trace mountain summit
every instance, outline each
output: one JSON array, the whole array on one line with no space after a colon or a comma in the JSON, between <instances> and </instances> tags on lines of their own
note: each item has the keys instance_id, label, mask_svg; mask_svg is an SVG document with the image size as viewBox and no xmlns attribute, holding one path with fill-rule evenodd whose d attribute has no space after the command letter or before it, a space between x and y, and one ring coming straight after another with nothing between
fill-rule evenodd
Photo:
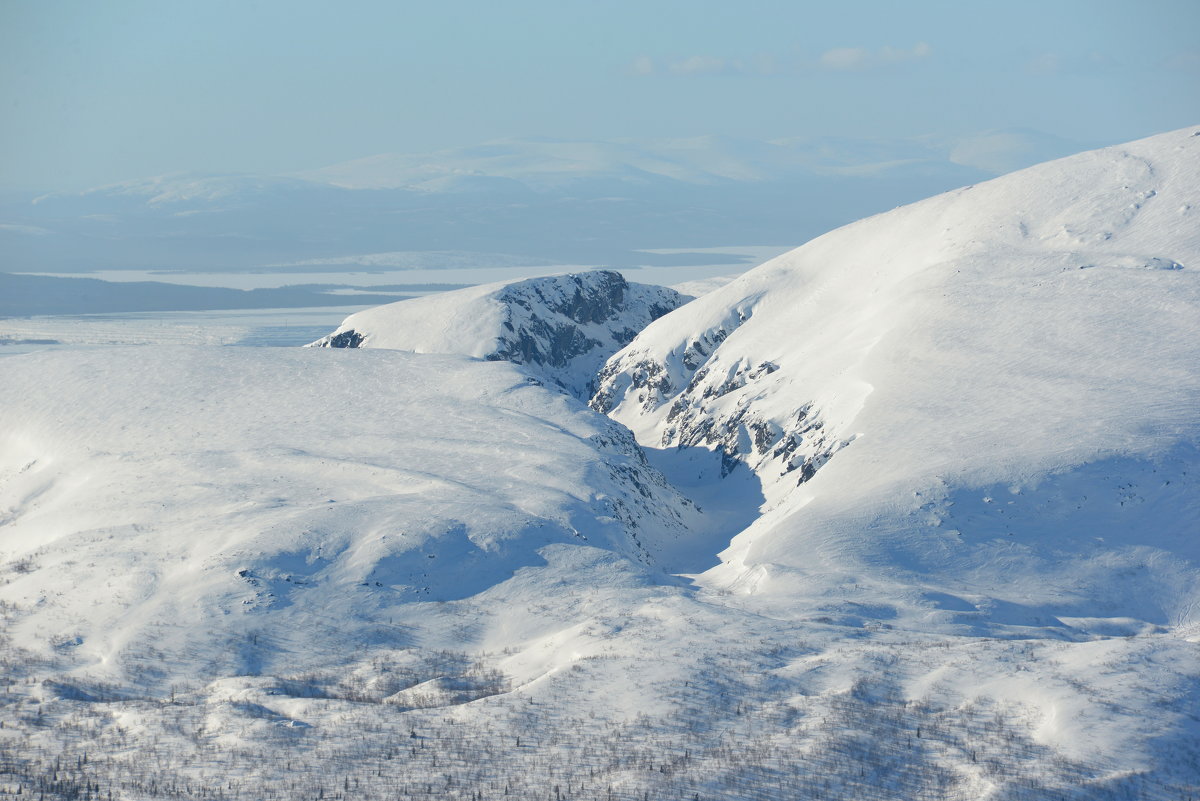
<instances>
[{"instance_id":1,"label":"mountain summit","mask_svg":"<svg viewBox=\"0 0 1200 801\"><path fill-rule=\"evenodd\" d=\"M517 282L489 284L381 306L349 316L336 331L314 343L310 347L388 348L424 353L453 353L522 365L526 371L585 399L594 391L597 371L607 358L629 342L647 324L680 306L689 298L665 287L629 283L615 271L598 270L589 272L529 279Z\"/></svg>"}]
</instances>

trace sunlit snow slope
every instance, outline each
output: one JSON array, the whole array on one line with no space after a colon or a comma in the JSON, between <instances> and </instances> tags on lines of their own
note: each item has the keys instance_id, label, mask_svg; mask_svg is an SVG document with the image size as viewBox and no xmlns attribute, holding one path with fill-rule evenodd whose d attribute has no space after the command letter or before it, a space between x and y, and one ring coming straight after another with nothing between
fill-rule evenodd
<instances>
[{"instance_id":1,"label":"sunlit snow slope","mask_svg":"<svg viewBox=\"0 0 1200 801\"><path fill-rule=\"evenodd\" d=\"M748 591L826 598L842 582L908 623L1010 635L1032 626L1065 638L1162 628L1194 636L1200 619L1200 504L1196 484L1200 427L1200 130L1190 129L1055 161L908 206L841 228L766 264L653 324L606 365L593 405L631 427L652 448L696 446L724 451L726 472L747 464L763 481L767 513L732 542L714 576Z\"/></svg>"}]
</instances>

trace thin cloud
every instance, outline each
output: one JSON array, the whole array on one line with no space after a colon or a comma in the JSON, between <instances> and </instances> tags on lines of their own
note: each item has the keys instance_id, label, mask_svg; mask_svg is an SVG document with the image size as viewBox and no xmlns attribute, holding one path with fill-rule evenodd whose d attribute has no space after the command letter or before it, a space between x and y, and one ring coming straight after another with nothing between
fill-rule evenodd
<instances>
[{"instance_id":1,"label":"thin cloud","mask_svg":"<svg viewBox=\"0 0 1200 801\"><path fill-rule=\"evenodd\" d=\"M1050 75L1059 72L1061 65L1061 59L1059 55L1055 53L1041 53L1029 59L1025 64L1026 71L1034 75Z\"/></svg>"},{"instance_id":2,"label":"thin cloud","mask_svg":"<svg viewBox=\"0 0 1200 801\"><path fill-rule=\"evenodd\" d=\"M931 46L924 42L919 42L910 49L894 48L890 46L885 46L879 51L878 62L886 64L902 63L922 60L928 57L932 51Z\"/></svg>"},{"instance_id":3,"label":"thin cloud","mask_svg":"<svg viewBox=\"0 0 1200 801\"><path fill-rule=\"evenodd\" d=\"M779 59L768 54L762 54L747 60L722 58L708 55L695 55L671 61L657 60L647 55L638 56L627 65L625 72L631 76L643 77L666 74L680 76L745 75L775 75L784 71Z\"/></svg>"},{"instance_id":4,"label":"thin cloud","mask_svg":"<svg viewBox=\"0 0 1200 801\"><path fill-rule=\"evenodd\" d=\"M637 56L626 68L626 74L640 77L657 75L694 76L732 75L763 76L777 75L792 72L802 72L812 69L814 63L768 54L761 54L748 58L728 58L702 54L697 54L673 60L656 59L646 55ZM921 42L910 48L887 46L874 50L858 47L835 48L822 53L816 61L816 66L827 70L852 72L886 68L927 59L933 50L927 43Z\"/></svg>"},{"instance_id":5,"label":"thin cloud","mask_svg":"<svg viewBox=\"0 0 1200 801\"><path fill-rule=\"evenodd\" d=\"M1120 60L1108 53L1094 51L1086 54L1076 55L1065 55L1054 52L1044 52L1033 55L1024 62L1025 72L1037 76L1046 76L1064 74L1087 74L1122 69L1122 64Z\"/></svg>"},{"instance_id":6,"label":"thin cloud","mask_svg":"<svg viewBox=\"0 0 1200 801\"><path fill-rule=\"evenodd\" d=\"M718 74L733 71L741 71L733 67L738 62L731 62L724 59L708 56L701 56L697 55L671 64L667 67L671 73L679 75L691 75Z\"/></svg>"},{"instance_id":7,"label":"thin cloud","mask_svg":"<svg viewBox=\"0 0 1200 801\"><path fill-rule=\"evenodd\" d=\"M863 48L835 48L825 52L820 56L819 61L822 66L828 69L844 71L849 71L865 69L870 62L870 52Z\"/></svg>"},{"instance_id":8,"label":"thin cloud","mask_svg":"<svg viewBox=\"0 0 1200 801\"><path fill-rule=\"evenodd\" d=\"M870 69L920 61L928 58L933 49L925 42L919 42L910 49L885 46L876 51L861 47L849 47L833 48L822 53L818 60L819 65L825 69L835 71L864 71Z\"/></svg>"},{"instance_id":9,"label":"thin cloud","mask_svg":"<svg viewBox=\"0 0 1200 801\"><path fill-rule=\"evenodd\" d=\"M629 72L634 75L643 76L653 75L657 71L655 63L653 59L645 55L641 55L634 59L629 68Z\"/></svg>"},{"instance_id":10,"label":"thin cloud","mask_svg":"<svg viewBox=\"0 0 1200 801\"><path fill-rule=\"evenodd\" d=\"M1171 69L1190 72L1196 71L1200 71L1200 50L1191 50L1177 53L1166 60L1166 66Z\"/></svg>"}]
</instances>

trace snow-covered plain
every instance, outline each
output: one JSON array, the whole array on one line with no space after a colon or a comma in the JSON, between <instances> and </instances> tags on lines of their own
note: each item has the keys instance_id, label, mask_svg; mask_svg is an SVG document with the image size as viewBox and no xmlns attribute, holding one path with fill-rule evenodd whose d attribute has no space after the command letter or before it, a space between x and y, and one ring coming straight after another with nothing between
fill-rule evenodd
<instances>
[{"instance_id":1,"label":"snow-covered plain","mask_svg":"<svg viewBox=\"0 0 1200 801\"><path fill-rule=\"evenodd\" d=\"M0 696L0 795L43 793L47 798L1176 799L1200 793L1200 134L1192 129L1053 162L840 228L655 320L607 362L592 407L603 417L533 373L535 366L479 359L499 320L479 310L503 302L495 291L441 296L360 315L381 326L469 314L474 332L380 330L375 346L291 351L166 346L18 355L0 360L0 610L6 692Z\"/></svg>"},{"instance_id":2,"label":"snow-covered plain","mask_svg":"<svg viewBox=\"0 0 1200 801\"><path fill-rule=\"evenodd\" d=\"M362 306L337 307L129 313L75 315L53 315L0 319L0 357L36 350L88 348L139 345L298 346L325 332L345 315L362 310Z\"/></svg>"}]
</instances>

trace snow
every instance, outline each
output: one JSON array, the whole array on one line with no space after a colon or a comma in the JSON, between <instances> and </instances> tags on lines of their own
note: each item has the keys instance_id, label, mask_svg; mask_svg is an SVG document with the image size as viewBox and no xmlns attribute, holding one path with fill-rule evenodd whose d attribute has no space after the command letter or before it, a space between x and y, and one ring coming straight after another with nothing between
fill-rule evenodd
<instances>
[{"instance_id":1,"label":"snow","mask_svg":"<svg viewBox=\"0 0 1200 801\"><path fill-rule=\"evenodd\" d=\"M296 650L324 661L337 653L329 637L349 643L389 636L381 622L395 605L469 597L542 560L538 551L554 543L585 543L648 565L686 533L679 519L687 504L649 469L620 430L563 396L534 386L507 364L389 352L188 348L132 348L120 350L43 353L4 359L2 464L6 562L27 565L0 590L6 602L39 611L9 633L43 645L70 640L74 658L115 671L136 642L176 655L178 676L195 675L220 646L265 623L285 634L286 643L241 656L263 668L278 658L296 667Z\"/></svg>"},{"instance_id":2,"label":"snow","mask_svg":"<svg viewBox=\"0 0 1200 801\"><path fill-rule=\"evenodd\" d=\"M318 347L358 347L399 349L420 353L454 353L494 360L500 359L525 365L527 371L584 398L590 395L599 366L646 324L681 305L686 298L669 288L627 283L618 272L599 271L535 278L513 283L495 283L394 303L360 312L348 317L336 331L312 344Z\"/></svg>"},{"instance_id":3,"label":"snow","mask_svg":"<svg viewBox=\"0 0 1200 801\"><path fill-rule=\"evenodd\" d=\"M1197 387L1200 138L1190 129L1046 164L867 219L819 238L657 318L643 311L668 291L630 285L602 323L606 339L589 360L618 349L617 327L643 329L602 370L592 412L576 399L583 367L556 374L537 360L500 361L506 329L548 320L564 298L597 299L619 279L596 273L464 290L359 312L336 332L363 334L365 348L295 350L152 346L43 352L0 358L0 650L0 760L24 794L67 795L98 784L124 798L190 797L216 787L228 798L685 798L1181 798L1200 783L1200 568Z\"/></svg>"},{"instance_id":4,"label":"snow","mask_svg":"<svg viewBox=\"0 0 1200 801\"><path fill-rule=\"evenodd\" d=\"M610 362L601 404L653 446L680 443L689 414L747 425L752 419L775 427L775 442L794 425L795 410L810 404L826 439L853 444L828 469L855 473L838 491L868 495L893 482L941 480L974 484L1025 480L1107 455L1152 455L1195 436L1197 273L1186 266L1200 261L1200 227L1181 209L1196 206L1199 140L1190 130L1058 161L902 208L837 230L744 275L652 325ZM814 488L797 488L784 460L759 448L739 450L732 436L724 445L762 474L774 504L801 502ZM653 364L668 383L657 389L637 372Z\"/></svg>"},{"instance_id":5,"label":"snow","mask_svg":"<svg viewBox=\"0 0 1200 801\"><path fill-rule=\"evenodd\" d=\"M1194 632L1200 602L1200 488L1196 487L1200 342L1200 232L1192 211L1200 200L1200 135L1189 129L1042 165L889 212L839 229L744 275L651 325L607 365L593 405L629 426L646 446L721 449L738 470L752 469L763 482L764 514L734 539L704 582L746 595L746 605L787 616L820 612L833 619L974 636L1085 641L1094 637L1137 637L1143 645L1123 668L1137 674L1136 662ZM1131 745L1117 726L1089 725L1088 748L1116 756ZM1037 708L1034 676L1028 681L1006 677L1005 694ZM1058 720L1054 740L1059 746L1081 736L1080 723ZM1195 670L1189 667L1175 678L1194 688ZM980 693L960 674L958 692ZM845 600L847 583L856 588L852 607Z\"/></svg>"},{"instance_id":6,"label":"snow","mask_svg":"<svg viewBox=\"0 0 1200 801\"><path fill-rule=\"evenodd\" d=\"M350 312L362 310L361 306L338 307L95 314L7 318L0 321L0 355L13 355L31 350L139 345L257 345L300 346L327 329Z\"/></svg>"}]
</instances>

